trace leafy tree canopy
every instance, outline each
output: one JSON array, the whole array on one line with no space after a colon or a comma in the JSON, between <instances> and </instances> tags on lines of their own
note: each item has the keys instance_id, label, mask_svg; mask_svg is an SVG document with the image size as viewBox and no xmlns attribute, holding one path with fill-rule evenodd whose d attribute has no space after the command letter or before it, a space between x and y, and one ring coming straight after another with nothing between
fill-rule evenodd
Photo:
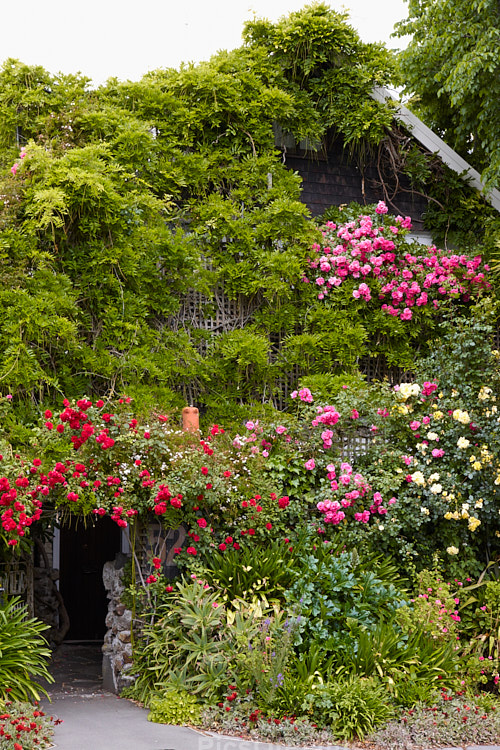
<instances>
[{"instance_id":1,"label":"leafy tree canopy","mask_svg":"<svg viewBox=\"0 0 500 750\"><path fill-rule=\"evenodd\" d=\"M413 35L409 45L399 56L400 70L406 93L415 94L412 105L421 115L427 124L441 134L445 141L480 171L488 188L500 187L500 39L500 7L497 0L408 0L408 18L396 25L396 36Z\"/></svg>"}]
</instances>

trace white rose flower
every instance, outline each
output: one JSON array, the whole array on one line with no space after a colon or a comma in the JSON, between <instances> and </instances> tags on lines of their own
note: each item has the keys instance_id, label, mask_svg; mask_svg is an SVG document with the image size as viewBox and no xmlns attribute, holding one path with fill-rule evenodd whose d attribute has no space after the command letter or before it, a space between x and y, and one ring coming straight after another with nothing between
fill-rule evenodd
<instances>
[{"instance_id":1,"label":"white rose flower","mask_svg":"<svg viewBox=\"0 0 500 750\"><path fill-rule=\"evenodd\" d=\"M417 396L420 392L420 386L417 384L405 383L401 383L397 392L398 397L404 400L412 396Z\"/></svg>"},{"instance_id":2,"label":"white rose flower","mask_svg":"<svg viewBox=\"0 0 500 750\"><path fill-rule=\"evenodd\" d=\"M463 424L469 424L471 420L469 415L467 411L463 411L459 409L457 409L453 411L452 416L456 421L458 421Z\"/></svg>"},{"instance_id":3,"label":"white rose flower","mask_svg":"<svg viewBox=\"0 0 500 750\"><path fill-rule=\"evenodd\" d=\"M422 472L420 471L416 471L411 475L412 481L416 484L420 486L425 486L425 478Z\"/></svg>"},{"instance_id":4,"label":"white rose flower","mask_svg":"<svg viewBox=\"0 0 500 750\"><path fill-rule=\"evenodd\" d=\"M480 389L478 396L479 401L480 400L488 400L492 392L491 388L484 386Z\"/></svg>"}]
</instances>

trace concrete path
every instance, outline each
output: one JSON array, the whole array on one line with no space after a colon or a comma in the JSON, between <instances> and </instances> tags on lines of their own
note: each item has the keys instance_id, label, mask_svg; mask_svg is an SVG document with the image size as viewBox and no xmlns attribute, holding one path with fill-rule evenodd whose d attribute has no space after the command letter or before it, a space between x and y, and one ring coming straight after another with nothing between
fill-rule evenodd
<instances>
[{"instance_id":1,"label":"concrete path","mask_svg":"<svg viewBox=\"0 0 500 750\"><path fill-rule=\"evenodd\" d=\"M183 727L156 724L147 721L148 711L137 706L131 702L108 693L97 695L54 695L51 703L43 702L43 708L47 714L62 719L62 723L55 727L54 742L56 750L257 750L284 750L283 746L244 741L236 738L210 734ZM328 750L348 750L339 746L329 746Z\"/></svg>"}]
</instances>

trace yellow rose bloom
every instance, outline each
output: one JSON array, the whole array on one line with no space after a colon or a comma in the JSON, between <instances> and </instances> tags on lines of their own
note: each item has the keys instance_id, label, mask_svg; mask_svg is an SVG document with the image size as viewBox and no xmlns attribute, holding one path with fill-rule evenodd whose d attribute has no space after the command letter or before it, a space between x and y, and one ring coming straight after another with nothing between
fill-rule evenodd
<instances>
[{"instance_id":1,"label":"yellow rose bloom","mask_svg":"<svg viewBox=\"0 0 500 750\"><path fill-rule=\"evenodd\" d=\"M468 525L469 530L473 532L476 530L481 523L481 521L475 517L474 518L473 516L469 518Z\"/></svg>"}]
</instances>

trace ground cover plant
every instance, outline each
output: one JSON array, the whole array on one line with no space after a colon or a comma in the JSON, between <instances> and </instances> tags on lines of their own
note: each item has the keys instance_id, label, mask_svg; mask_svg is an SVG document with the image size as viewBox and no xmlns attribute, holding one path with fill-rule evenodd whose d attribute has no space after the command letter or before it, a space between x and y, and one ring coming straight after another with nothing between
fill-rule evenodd
<instances>
[{"instance_id":1,"label":"ground cover plant","mask_svg":"<svg viewBox=\"0 0 500 750\"><path fill-rule=\"evenodd\" d=\"M35 750L35 748L48 748L52 746L53 727L54 721L52 717L45 714L37 705L13 700L0 700L0 749L5 750Z\"/></svg>"}]
</instances>

